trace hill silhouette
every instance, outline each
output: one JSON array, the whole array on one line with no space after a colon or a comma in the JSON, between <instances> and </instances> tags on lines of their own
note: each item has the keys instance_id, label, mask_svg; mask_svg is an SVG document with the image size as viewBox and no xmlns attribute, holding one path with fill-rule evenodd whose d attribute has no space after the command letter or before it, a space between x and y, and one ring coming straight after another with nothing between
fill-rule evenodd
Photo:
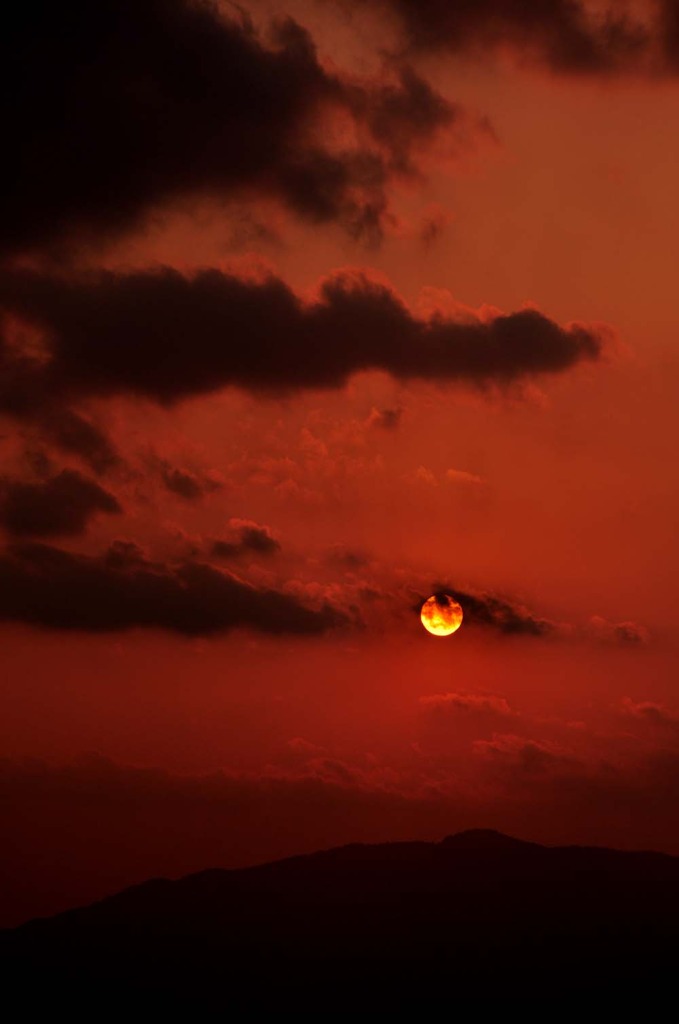
<instances>
[{"instance_id":1,"label":"hill silhouette","mask_svg":"<svg viewBox=\"0 0 679 1024\"><path fill-rule=\"evenodd\" d=\"M419 842L348 846L241 870L209 870L175 881L155 879L90 906L29 923L0 935L5 974L4 995L19 995L23 1010L80 1010L94 1020L101 1010L179 1011L196 1015L227 1011L238 1020L262 1013L305 1013L320 1019L336 1015L404 1011L455 1016L458 1007L530 1006L550 1016L565 1005L651 1006L674 993L679 932L679 858L651 852L627 852L585 847L544 847L485 830L472 830L433 843Z\"/></svg>"}]
</instances>

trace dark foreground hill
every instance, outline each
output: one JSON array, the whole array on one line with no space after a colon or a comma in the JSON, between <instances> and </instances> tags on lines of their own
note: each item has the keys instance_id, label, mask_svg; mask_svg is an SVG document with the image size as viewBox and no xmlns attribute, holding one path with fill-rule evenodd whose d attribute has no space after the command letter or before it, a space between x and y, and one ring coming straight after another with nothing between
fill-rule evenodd
<instances>
[{"instance_id":1,"label":"dark foreground hill","mask_svg":"<svg viewBox=\"0 0 679 1024\"><path fill-rule=\"evenodd\" d=\"M176 881L154 880L87 907L1 933L5 1001L19 997L20 1016L63 1010L94 1020L115 1012L135 1021L137 1014L179 1013L182 1019L260 1019L291 1013L323 1020L401 1011L429 1019L461 1019L475 1007L526 1006L550 1020L563 1008L634 1008L647 1013L667 996L673 1005L679 978L679 859L656 853L629 853L596 848L547 848L490 832L474 831L451 836L440 843L354 845L243 870L211 870Z\"/></svg>"}]
</instances>

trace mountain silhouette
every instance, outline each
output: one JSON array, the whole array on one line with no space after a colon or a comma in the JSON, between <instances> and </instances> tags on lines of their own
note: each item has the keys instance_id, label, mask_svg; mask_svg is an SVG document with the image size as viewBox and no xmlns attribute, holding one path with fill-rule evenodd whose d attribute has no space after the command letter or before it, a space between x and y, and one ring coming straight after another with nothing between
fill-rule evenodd
<instances>
[{"instance_id":1,"label":"mountain silhouette","mask_svg":"<svg viewBox=\"0 0 679 1024\"><path fill-rule=\"evenodd\" d=\"M504 850L508 851L535 847L540 845L512 837L492 829L470 829L445 837L442 841L442 845L450 849L454 848L460 850L466 849L480 852L488 850Z\"/></svg>"},{"instance_id":2,"label":"mountain silhouette","mask_svg":"<svg viewBox=\"0 0 679 1024\"><path fill-rule=\"evenodd\" d=\"M314 1018L393 1012L456 1015L459 1008L525 1006L549 1017L565 1007L650 1007L674 995L679 934L679 858L653 852L626 852L590 847L546 847L485 830L472 830L448 837L439 843L415 842L347 846L240 870L209 870L175 881L155 879L88 906L0 933L5 998L20 998L23 1013L63 1010L95 1020L103 1011L190 1014L192 1019L207 1019L216 1011L241 1021L260 1014L313 1014Z\"/></svg>"}]
</instances>

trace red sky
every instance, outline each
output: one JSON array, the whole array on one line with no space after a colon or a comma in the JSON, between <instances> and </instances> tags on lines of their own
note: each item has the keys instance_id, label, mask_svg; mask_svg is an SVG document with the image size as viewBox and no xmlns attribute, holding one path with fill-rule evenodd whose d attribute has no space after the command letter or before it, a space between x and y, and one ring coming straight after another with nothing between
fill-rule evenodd
<instances>
[{"instance_id":1,"label":"red sky","mask_svg":"<svg viewBox=\"0 0 679 1024\"><path fill-rule=\"evenodd\" d=\"M0 266L1 346L0 611L4 668L0 722L5 924L78 904L149 876L244 864L348 841L438 837L466 826L495 827L538 841L658 848L679 854L679 708L674 590L679 560L674 444L678 429L675 266L679 148L670 130L679 97L677 16L673 2L598 6L481 3L465 20L455 5L388 0L251 3L249 24L224 6L106 1L95 14L79 1L68 5L69 30L41 3L9 43L14 85L9 134L17 166ZM441 587L456 595L468 614L453 638L430 637L419 624L418 603Z\"/></svg>"}]
</instances>

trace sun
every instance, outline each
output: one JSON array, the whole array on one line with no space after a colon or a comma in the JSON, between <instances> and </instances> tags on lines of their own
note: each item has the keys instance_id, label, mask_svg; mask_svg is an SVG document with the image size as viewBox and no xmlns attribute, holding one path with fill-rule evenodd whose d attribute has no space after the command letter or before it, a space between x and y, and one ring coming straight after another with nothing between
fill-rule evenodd
<instances>
[{"instance_id":1,"label":"sun","mask_svg":"<svg viewBox=\"0 0 679 1024\"><path fill-rule=\"evenodd\" d=\"M439 636L447 636L457 631L462 623L463 617L463 611L461 605L450 595L446 593L438 593L428 598L422 605L420 615L423 626L432 634Z\"/></svg>"}]
</instances>

